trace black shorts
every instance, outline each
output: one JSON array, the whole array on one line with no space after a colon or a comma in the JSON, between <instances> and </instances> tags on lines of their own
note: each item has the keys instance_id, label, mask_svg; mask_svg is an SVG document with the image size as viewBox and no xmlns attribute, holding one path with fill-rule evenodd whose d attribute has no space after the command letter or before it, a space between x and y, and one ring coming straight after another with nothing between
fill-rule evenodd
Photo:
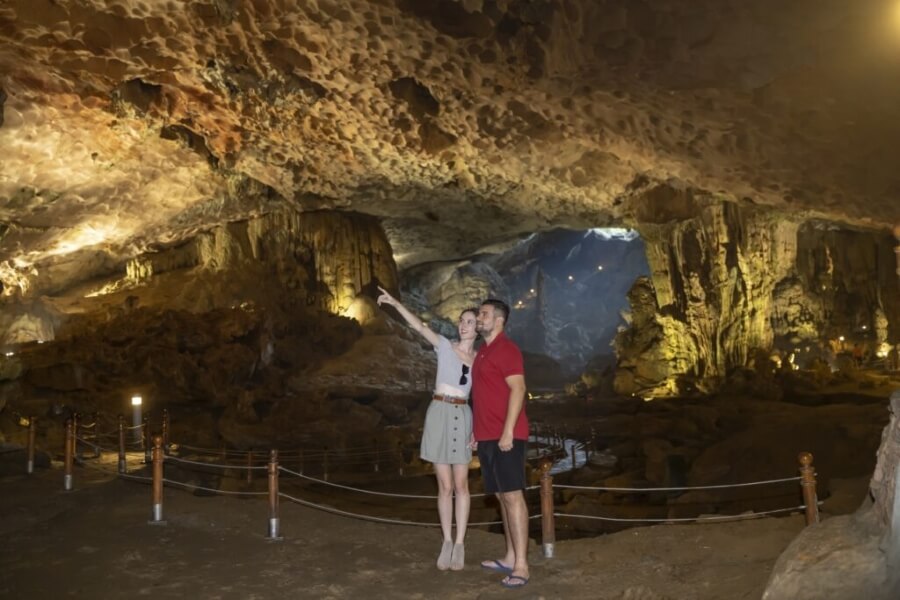
<instances>
[{"instance_id":1,"label":"black shorts","mask_svg":"<svg viewBox=\"0 0 900 600\"><path fill-rule=\"evenodd\" d=\"M493 494L522 490L526 487L525 466L527 441L514 438L512 448L506 452L499 450L499 440L478 441L477 448L482 473L485 494Z\"/></svg>"}]
</instances>

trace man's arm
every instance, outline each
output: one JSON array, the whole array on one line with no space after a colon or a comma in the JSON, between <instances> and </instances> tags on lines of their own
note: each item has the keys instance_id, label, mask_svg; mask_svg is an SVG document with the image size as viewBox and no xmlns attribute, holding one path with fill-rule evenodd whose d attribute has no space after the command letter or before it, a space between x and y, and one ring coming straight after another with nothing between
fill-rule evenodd
<instances>
[{"instance_id":1,"label":"man's arm","mask_svg":"<svg viewBox=\"0 0 900 600\"><path fill-rule=\"evenodd\" d=\"M506 376L505 380L510 389L507 413L503 429L503 432L498 444L500 451L507 451L511 449L513 445L514 428L520 414L524 406L526 388L524 375L520 374Z\"/></svg>"}]
</instances>

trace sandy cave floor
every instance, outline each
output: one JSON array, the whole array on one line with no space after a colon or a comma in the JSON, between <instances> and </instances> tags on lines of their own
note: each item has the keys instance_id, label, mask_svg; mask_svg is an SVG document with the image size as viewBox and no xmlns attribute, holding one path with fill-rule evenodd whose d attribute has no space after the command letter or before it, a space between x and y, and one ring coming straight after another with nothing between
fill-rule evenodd
<instances>
[{"instance_id":1,"label":"sandy cave floor","mask_svg":"<svg viewBox=\"0 0 900 600\"><path fill-rule=\"evenodd\" d=\"M531 545L532 581L524 589L512 591L500 587L500 576L478 568L478 561L497 556L502 549L502 536L473 528L467 539L467 567L461 572L438 572L433 565L441 541L436 529L364 522L284 502L281 508L283 541L266 541L267 506L264 498L204 497L175 489L164 489L165 525L150 525L150 486L111 478L99 472L76 468L76 491L63 492L60 469L39 469L34 476L10 475L0 478L0 534L5 539L0 550L0 598L131 598L136 597L226 599L314 598L588 598L629 600L759 598L776 558L804 526L801 515L724 523L645 527L597 537L557 542L555 559L544 559L535 540Z\"/></svg>"}]
</instances>

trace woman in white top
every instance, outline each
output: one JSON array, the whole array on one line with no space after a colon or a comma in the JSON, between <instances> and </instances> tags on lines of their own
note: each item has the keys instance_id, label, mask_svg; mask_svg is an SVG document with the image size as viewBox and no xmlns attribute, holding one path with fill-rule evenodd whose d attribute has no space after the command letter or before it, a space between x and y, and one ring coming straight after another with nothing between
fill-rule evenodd
<instances>
[{"instance_id":1,"label":"woman in white top","mask_svg":"<svg viewBox=\"0 0 900 600\"><path fill-rule=\"evenodd\" d=\"M470 496L468 488L468 467L472 454L472 415L468 400L471 384L470 370L475 356L474 344L477 334L475 330L477 309L467 309L461 313L458 323L459 341L452 342L429 328L383 288L378 287L381 293L377 300L378 305L387 304L394 306L407 323L433 345L437 354L437 371L432 401L426 414L420 457L433 463L438 485L438 510L444 540L437 562L438 570L461 570L464 565L464 541L470 509ZM451 535L454 512L457 526L455 541Z\"/></svg>"}]
</instances>

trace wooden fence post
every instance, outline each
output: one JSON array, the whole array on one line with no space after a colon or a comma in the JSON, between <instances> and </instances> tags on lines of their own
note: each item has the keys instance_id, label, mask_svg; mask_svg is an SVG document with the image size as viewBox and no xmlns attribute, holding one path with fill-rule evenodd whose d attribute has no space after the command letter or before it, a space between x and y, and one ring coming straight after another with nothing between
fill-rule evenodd
<instances>
[{"instance_id":1,"label":"wooden fence post","mask_svg":"<svg viewBox=\"0 0 900 600\"><path fill-rule=\"evenodd\" d=\"M29 423L27 435L27 449L26 470L27 474L32 474L34 470L35 447L36 427L36 417L32 416L29 419Z\"/></svg>"},{"instance_id":2,"label":"wooden fence post","mask_svg":"<svg viewBox=\"0 0 900 600\"><path fill-rule=\"evenodd\" d=\"M540 466L542 472L540 480L540 490L542 521L542 542L543 554L545 558L553 558L554 554L555 540L554 506L553 493L553 479L550 473L552 465L552 461L548 459L543 459Z\"/></svg>"},{"instance_id":3,"label":"wooden fence post","mask_svg":"<svg viewBox=\"0 0 900 600\"><path fill-rule=\"evenodd\" d=\"M278 453L277 449L271 449L270 454L268 468L268 493L269 509L268 532L268 539L273 540L278 540L282 539L280 535L280 520L278 514L279 502L278 479L279 470L278 463Z\"/></svg>"},{"instance_id":4,"label":"wooden fence post","mask_svg":"<svg viewBox=\"0 0 900 600\"><path fill-rule=\"evenodd\" d=\"M800 483L805 506L806 524L808 526L819 522L818 504L817 497L815 471L813 464L813 455L808 452L803 452L798 455L798 460L800 464L801 483Z\"/></svg>"},{"instance_id":5,"label":"wooden fence post","mask_svg":"<svg viewBox=\"0 0 900 600\"><path fill-rule=\"evenodd\" d=\"M125 418L121 413L118 417L118 471L121 475L127 472L126 462L125 431Z\"/></svg>"},{"instance_id":6,"label":"wooden fence post","mask_svg":"<svg viewBox=\"0 0 900 600\"><path fill-rule=\"evenodd\" d=\"M253 451L249 450L247 454L247 463L246 484L252 484L252 477L253 455Z\"/></svg>"},{"instance_id":7,"label":"wooden fence post","mask_svg":"<svg viewBox=\"0 0 900 600\"><path fill-rule=\"evenodd\" d=\"M141 428L141 441L144 452L144 464L150 464L152 459L151 456L151 442L149 430L149 421L146 415L142 417Z\"/></svg>"},{"instance_id":8,"label":"wooden fence post","mask_svg":"<svg viewBox=\"0 0 900 600\"><path fill-rule=\"evenodd\" d=\"M73 488L73 479L74 441L74 422L72 418L66 419L65 432L64 455L64 489L70 492Z\"/></svg>"},{"instance_id":9,"label":"wooden fence post","mask_svg":"<svg viewBox=\"0 0 900 600\"><path fill-rule=\"evenodd\" d=\"M154 435L153 440L152 465L152 516L151 523L164 523L163 518L163 468L164 458L162 445L163 440L161 435Z\"/></svg>"},{"instance_id":10,"label":"wooden fence post","mask_svg":"<svg viewBox=\"0 0 900 600\"><path fill-rule=\"evenodd\" d=\"M162 433L163 441L163 449L165 454L168 455L169 454L170 438L170 417L167 409L163 409Z\"/></svg>"},{"instance_id":11,"label":"wooden fence post","mask_svg":"<svg viewBox=\"0 0 900 600\"><path fill-rule=\"evenodd\" d=\"M374 451L374 472L379 472L379 466L378 445L378 439L373 437Z\"/></svg>"},{"instance_id":12,"label":"wooden fence post","mask_svg":"<svg viewBox=\"0 0 900 600\"><path fill-rule=\"evenodd\" d=\"M328 447L324 445L323 464L323 480L327 482L329 477L328 472L329 463L328 458Z\"/></svg>"},{"instance_id":13,"label":"wooden fence post","mask_svg":"<svg viewBox=\"0 0 900 600\"><path fill-rule=\"evenodd\" d=\"M78 456L78 439L80 415L77 412L72 415L73 425L73 440L72 438L73 451L72 449L73 459Z\"/></svg>"}]
</instances>

